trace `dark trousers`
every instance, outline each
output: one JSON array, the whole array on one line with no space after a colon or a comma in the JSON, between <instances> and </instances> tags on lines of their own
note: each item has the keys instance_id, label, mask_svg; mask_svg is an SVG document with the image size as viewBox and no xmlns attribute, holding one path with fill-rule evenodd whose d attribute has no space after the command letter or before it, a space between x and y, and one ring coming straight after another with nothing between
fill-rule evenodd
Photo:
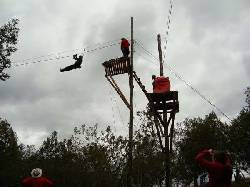
<instances>
[{"instance_id":1,"label":"dark trousers","mask_svg":"<svg viewBox=\"0 0 250 187\"><path fill-rule=\"evenodd\" d=\"M128 57L129 53L130 53L129 48L121 48L122 52L124 57Z\"/></svg>"},{"instance_id":2,"label":"dark trousers","mask_svg":"<svg viewBox=\"0 0 250 187\"><path fill-rule=\"evenodd\" d=\"M76 64L74 64L69 66L68 66L62 69L60 69L61 72L68 71L70 71L77 68L81 68L81 66Z\"/></svg>"}]
</instances>

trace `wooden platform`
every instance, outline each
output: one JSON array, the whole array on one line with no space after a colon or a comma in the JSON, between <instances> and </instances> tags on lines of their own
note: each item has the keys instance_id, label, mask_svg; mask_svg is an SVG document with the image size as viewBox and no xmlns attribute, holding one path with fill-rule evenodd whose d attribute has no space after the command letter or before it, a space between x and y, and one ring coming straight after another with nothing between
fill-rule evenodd
<instances>
[{"instance_id":1,"label":"wooden platform","mask_svg":"<svg viewBox=\"0 0 250 187\"><path fill-rule=\"evenodd\" d=\"M178 92L176 91L168 91L170 92L162 93L149 93L147 94L150 101L152 102L155 109L155 110L159 111L160 110L166 110L167 112L171 112L173 111L177 113L178 112L179 112Z\"/></svg>"},{"instance_id":2,"label":"wooden platform","mask_svg":"<svg viewBox=\"0 0 250 187\"><path fill-rule=\"evenodd\" d=\"M170 92L162 93L148 93L148 97L153 101L155 102L164 101L178 100L178 91L168 91Z\"/></svg>"},{"instance_id":3,"label":"wooden platform","mask_svg":"<svg viewBox=\"0 0 250 187\"><path fill-rule=\"evenodd\" d=\"M130 58L122 57L120 57L122 58L112 59L108 61L106 61L102 64L105 68L105 70L106 76L110 76L117 75L121 74L128 73L130 69Z\"/></svg>"}]
</instances>

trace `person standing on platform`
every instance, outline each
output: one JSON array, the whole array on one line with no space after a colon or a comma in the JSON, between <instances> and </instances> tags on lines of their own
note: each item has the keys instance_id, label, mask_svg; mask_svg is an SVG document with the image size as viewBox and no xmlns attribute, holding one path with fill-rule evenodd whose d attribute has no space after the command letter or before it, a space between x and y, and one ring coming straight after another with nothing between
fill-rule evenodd
<instances>
[{"instance_id":1,"label":"person standing on platform","mask_svg":"<svg viewBox=\"0 0 250 187\"><path fill-rule=\"evenodd\" d=\"M130 44L126 38L121 38L121 50L123 54L123 57L128 57L128 56L130 52L129 48Z\"/></svg>"}]
</instances>

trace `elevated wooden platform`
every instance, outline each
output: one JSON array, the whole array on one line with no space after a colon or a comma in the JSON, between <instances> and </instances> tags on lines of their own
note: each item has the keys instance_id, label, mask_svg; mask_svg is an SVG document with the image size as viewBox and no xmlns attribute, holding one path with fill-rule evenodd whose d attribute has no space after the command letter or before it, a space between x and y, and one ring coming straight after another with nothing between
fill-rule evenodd
<instances>
[{"instance_id":1,"label":"elevated wooden platform","mask_svg":"<svg viewBox=\"0 0 250 187\"><path fill-rule=\"evenodd\" d=\"M175 112L175 113L179 112L178 91L170 91L169 92L163 93L147 93L147 96L149 100L153 105L154 109L158 111L161 110L163 111L164 110L168 112Z\"/></svg>"},{"instance_id":2,"label":"elevated wooden platform","mask_svg":"<svg viewBox=\"0 0 250 187\"><path fill-rule=\"evenodd\" d=\"M156 102L163 101L167 101L176 100L177 102L178 98L178 91L168 91L170 92L162 93L148 93L148 95L152 101Z\"/></svg>"},{"instance_id":3,"label":"elevated wooden platform","mask_svg":"<svg viewBox=\"0 0 250 187\"><path fill-rule=\"evenodd\" d=\"M121 74L128 73L130 69L130 58L126 57L120 57L122 58L112 59L108 61L106 61L102 64L105 68L105 70L106 76L110 76L117 75Z\"/></svg>"}]
</instances>

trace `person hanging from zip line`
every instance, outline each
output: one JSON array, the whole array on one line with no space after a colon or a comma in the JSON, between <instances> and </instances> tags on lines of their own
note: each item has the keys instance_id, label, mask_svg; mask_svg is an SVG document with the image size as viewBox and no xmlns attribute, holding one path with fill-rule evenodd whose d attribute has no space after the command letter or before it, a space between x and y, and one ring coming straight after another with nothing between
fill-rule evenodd
<instances>
[{"instance_id":1,"label":"person hanging from zip line","mask_svg":"<svg viewBox=\"0 0 250 187\"><path fill-rule=\"evenodd\" d=\"M74 64L68 66L62 69L60 69L60 72L69 71L73 70L74 69L81 68L82 60L83 60L83 56L80 55L78 58L76 53L74 56L73 54L73 59L75 59L76 60Z\"/></svg>"},{"instance_id":2,"label":"person hanging from zip line","mask_svg":"<svg viewBox=\"0 0 250 187\"><path fill-rule=\"evenodd\" d=\"M38 168L36 168L31 171L31 176L29 176L25 178L21 181L21 185L24 187L51 187L53 186L53 182L48 179L49 178L43 177L42 176L42 169Z\"/></svg>"},{"instance_id":3,"label":"person hanging from zip line","mask_svg":"<svg viewBox=\"0 0 250 187\"><path fill-rule=\"evenodd\" d=\"M129 48L130 44L126 38L121 38L121 50L123 54L124 55L122 56L127 58L130 52Z\"/></svg>"}]
</instances>

